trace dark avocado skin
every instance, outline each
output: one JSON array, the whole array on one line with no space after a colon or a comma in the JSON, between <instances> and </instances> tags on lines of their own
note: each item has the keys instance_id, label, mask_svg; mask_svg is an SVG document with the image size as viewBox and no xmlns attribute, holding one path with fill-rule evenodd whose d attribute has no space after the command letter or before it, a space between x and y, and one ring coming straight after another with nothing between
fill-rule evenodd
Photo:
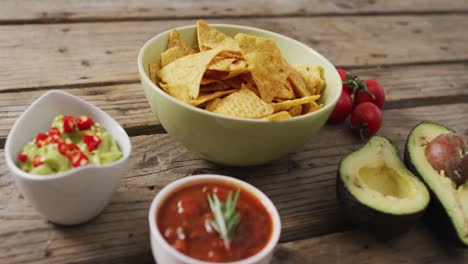
<instances>
[{"instance_id":1,"label":"dark avocado skin","mask_svg":"<svg viewBox=\"0 0 468 264\"><path fill-rule=\"evenodd\" d=\"M468 247L468 245L464 244L459 238L453 223L439 199L435 194L431 188L425 181L421 174L416 167L409 154L409 139L412 134L414 129L421 124L425 123L440 126L442 125L428 122L422 122L413 128L409 135L405 144L404 161L407 168L424 183L429 191L431 197L430 202L425 214L424 221L435 233L439 238L446 240L451 242L457 246L462 247ZM450 131L453 132L456 132L446 127L445 128Z\"/></svg>"},{"instance_id":2,"label":"dark avocado skin","mask_svg":"<svg viewBox=\"0 0 468 264\"><path fill-rule=\"evenodd\" d=\"M365 205L358 201L347 188L341 177L339 168L338 168L336 186L337 198L343 211L353 224L365 231L372 234L377 238L383 240L388 240L396 237L410 230L413 225L423 214L425 210L405 215L395 215L381 212ZM391 144L395 149L397 154L399 153L397 147L389 140ZM342 160L338 166L341 167Z\"/></svg>"},{"instance_id":3,"label":"dark avocado skin","mask_svg":"<svg viewBox=\"0 0 468 264\"><path fill-rule=\"evenodd\" d=\"M337 177L337 197L344 212L354 225L367 232L372 234L379 239L386 240L394 238L410 230L413 225L422 215L423 211L411 214L403 215L394 215L381 212L367 206L359 202L349 191L341 179L340 174Z\"/></svg>"}]
</instances>

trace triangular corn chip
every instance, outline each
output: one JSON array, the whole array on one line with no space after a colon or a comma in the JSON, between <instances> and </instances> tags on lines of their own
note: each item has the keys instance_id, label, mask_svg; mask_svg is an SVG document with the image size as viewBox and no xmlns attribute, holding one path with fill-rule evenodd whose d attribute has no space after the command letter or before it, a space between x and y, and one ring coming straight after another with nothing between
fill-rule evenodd
<instances>
[{"instance_id":1,"label":"triangular corn chip","mask_svg":"<svg viewBox=\"0 0 468 264\"><path fill-rule=\"evenodd\" d=\"M187 44L183 39L178 31L174 29L170 33L168 41L168 47L166 51L162 53L161 54L161 62L162 68L174 61L182 57L195 53L195 51L187 45Z\"/></svg>"},{"instance_id":2,"label":"triangular corn chip","mask_svg":"<svg viewBox=\"0 0 468 264\"><path fill-rule=\"evenodd\" d=\"M198 97L200 84L203 75L210 62L221 50L217 49L193 54L181 58L169 64L158 72L161 82L167 84L167 92L178 99L184 102L187 102Z\"/></svg>"},{"instance_id":3,"label":"triangular corn chip","mask_svg":"<svg viewBox=\"0 0 468 264\"><path fill-rule=\"evenodd\" d=\"M198 44L200 51L204 51L217 48L222 48L229 49L238 52L239 48L235 41L230 37L210 26L203 20L197 20L197 30Z\"/></svg>"},{"instance_id":4,"label":"triangular corn chip","mask_svg":"<svg viewBox=\"0 0 468 264\"><path fill-rule=\"evenodd\" d=\"M292 118L291 114L287 111L280 111L282 112L278 112L263 118L264 119L271 121L277 121Z\"/></svg>"},{"instance_id":5,"label":"triangular corn chip","mask_svg":"<svg viewBox=\"0 0 468 264\"><path fill-rule=\"evenodd\" d=\"M291 107L288 111L289 112L291 116L298 116L302 114L302 105L295 105Z\"/></svg>"},{"instance_id":6,"label":"triangular corn chip","mask_svg":"<svg viewBox=\"0 0 468 264\"><path fill-rule=\"evenodd\" d=\"M201 85L200 88L200 93L205 93L221 91L226 90L233 87L231 87L223 82L213 82L205 85ZM238 88L233 88L236 90L238 90Z\"/></svg>"},{"instance_id":7,"label":"triangular corn chip","mask_svg":"<svg viewBox=\"0 0 468 264\"><path fill-rule=\"evenodd\" d=\"M231 90L219 91L218 92L202 94L200 92L200 94L197 99L191 100L190 103L191 105L196 106L200 105L208 101L221 97L225 95L230 94L236 91L238 91L234 89Z\"/></svg>"},{"instance_id":8,"label":"triangular corn chip","mask_svg":"<svg viewBox=\"0 0 468 264\"><path fill-rule=\"evenodd\" d=\"M271 103L275 111L276 112L290 109L292 106L299 105L307 104L315 101L319 99L320 97L320 95L315 95L313 96L308 96L297 99L292 100L288 100L277 103Z\"/></svg>"},{"instance_id":9,"label":"triangular corn chip","mask_svg":"<svg viewBox=\"0 0 468 264\"><path fill-rule=\"evenodd\" d=\"M180 34L177 30L173 29L170 33L168 41L168 45L167 49L169 49L175 47L179 47L187 53L189 54L194 53L196 52L191 48L189 46L183 39Z\"/></svg>"},{"instance_id":10,"label":"triangular corn chip","mask_svg":"<svg viewBox=\"0 0 468 264\"><path fill-rule=\"evenodd\" d=\"M295 95L292 87L289 81L283 85L283 87L275 97L275 99L294 99L295 97Z\"/></svg>"},{"instance_id":11,"label":"triangular corn chip","mask_svg":"<svg viewBox=\"0 0 468 264\"><path fill-rule=\"evenodd\" d=\"M272 39L262 38L241 33L236 35L235 39L238 44L247 63L258 90L262 99L267 102L271 102L274 98L283 88L284 83L286 83L289 73L287 65L275 43Z\"/></svg>"},{"instance_id":12,"label":"triangular corn chip","mask_svg":"<svg viewBox=\"0 0 468 264\"><path fill-rule=\"evenodd\" d=\"M188 53L183 49L179 47L172 47L165 51L166 52L161 53L161 64L163 68L167 65L174 61L178 59L186 56L192 53Z\"/></svg>"},{"instance_id":13,"label":"triangular corn chip","mask_svg":"<svg viewBox=\"0 0 468 264\"><path fill-rule=\"evenodd\" d=\"M308 89L307 90L306 84L302 76L296 69L289 65L288 69L289 73L288 79L290 82L297 97L301 97L310 96L311 94Z\"/></svg>"},{"instance_id":14,"label":"triangular corn chip","mask_svg":"<svg viewBox=\"0 0 468 264\"><path fill-rule=\"evenodd\" d=\"M210 101L206 104L205 110L213 112L223 100L219 98L216 98Z\"/></svg>"},{"instance_id":15,"label":"triangular corn chip","mask_svg":"<svg viewBox=\"0 0 468 264\"><path fill-rule=\"evenodd\" d=\"M149 67L148 72L150 74L148 74L150 78L153 83L158 84L159 81L158 76L157 76L160 69L161 68L159 64L149 64L148 67Z\"/></svg>"},{"instance_id":16,"label":"triangular corn chip","mask_svg":"<svg viewBox=\"0 0 468 264\"><path fill-rule=\"evenodd\" d=\"M306 65L300 64L298 65L293 65L294 68L300 73L304 80L306 85L306 87L312 95L315 95L320 94L325 86L324 73L323 68L319 65Z\"/></svg>"},{"instance_id":17,"label":"triangular corn chip","mask_svg":"<svg viewBox=\"0 0 468 264\"><path fill-rule=\"evenodd\" d=\"M311 103L304 105L303 110L303 114L305 114L309 113L314 112L322 108L323 106L323 104L318 104L315 102L311 102Z\"/></svg>"},{"instance_id":18,"label":"triangular corn chip","mask_svg":"<svg viewBox=\"0 0 468 264\"><path fill-rule=\"evenodd\" d=\"M273 107L258 97L255 93L244 87L238 91L231 94L226 97L215 103L216 105L211 105L206 107L213 112L231 116L247 118L261 118L269 115L273 113Z\"/></svg>"}]
</instances>

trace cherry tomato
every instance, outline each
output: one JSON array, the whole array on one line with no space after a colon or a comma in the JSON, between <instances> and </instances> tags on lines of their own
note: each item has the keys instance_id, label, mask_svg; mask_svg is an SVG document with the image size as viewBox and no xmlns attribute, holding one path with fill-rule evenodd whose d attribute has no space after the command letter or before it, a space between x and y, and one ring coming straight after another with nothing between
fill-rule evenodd
<instances>
[{"instance_id":1,"label":"cherry tomato","mask_svg":"<svg viewBox=\"0 0 468 264\"><path fill-rule=\"evenodd\" d=\"M340 76L342 81L344 81L346 77L347 73L348 74L346 70L338 68L337 70Z\"/></svg>"},{"instance_id":2,"label":"cherry tomato","mask_svg":"<svg viewBox=\"0 0 468 264\"><path fill-rule=\"evenodd\" d=\"M375 80L370 79L372 80L365 80L366 85L367 89L362 90L358 91L355 95L355 103L358 104L365 102L369 102L373 103L379 107L380 108L382 108L385 102L385 93L383 87Z\"/></svg>"},{"instance_id":3,"label":"cherry tomato","mask_svg":"<svg viewBox=\"0 0 468 264\"><path fill-rule=\"evenodd\" d=\"M349 87L345 84L347 76L349 75L347 71L338 68L337 70L341 78L343 84L342 87L343 91L345 91L349 94L351 94L353 93L353 89Z\"/></svg>"},{"instance_id":4,"label":"cherry tomato","mask_svg":"<svg viewBox=\"0 0 468 264\"><path fill-rule=\"evenodd\" d=\"M81 116L75 120L79 130L86 130L90 128L94 125L95 122L94 121L91 117L87 116Z\"/></svg>"},{"instance_id":5,"label":"cherry tomato","mask_svg":"<svg viewBox=\"0 0 468 264\"><path fill-rule=\"evenodd\" d=\"M44 133L38 133L35 138L35 143L39 149L42 145L46 145L47 143L48 135Z\"/></svg>"},{"instance_id":6,"label":"cherry tomato","mask_svg":"<svg viewBox=\"0 0 468 264\"><path fill-rule=\"evenodd\" d=\"M339 123L343 121L348 117L351 112L353 108L353 102L350 96L346 91L342 91L342 93L329 119L329 123Z\"/></svg>"},{"instance_id":7,"label":"cherry tomato","mask_svg":"<svg viewBox=\"0 0 468 264\"><path fill-rule=\"evenodd\" d=\"M75 121L73 116L64 116L63 119L63 126L64 132L72 132L75 128L76 126Z\"/></svg>"},{"instance_id":8,"label":"cherry tomato","mask_svg":"<svg viewBox=\"0 0 468 264\"><path fill-rule=\"evenodd\" d=\"M61 134L58 128L56 127L51 127L47 133L47 135L51 137L55 135L59 135L60 136Z\"/></svg>"},{"instance_id":9,"label":"cherry tomato","mask_svg":"<svg viewBox=\"0 0 468 264\"><path fill-rule=\"evenodd\" d=\"M79 151L75 151L73 154L73 155L70 160L72 164L73 167L76 167L88 164L89 162L88 158L87 157L83 152Z\"/></svg>"},{"instance_id":10,"label":"cherry tomato","mask_svg":"<svg viewBox=\"0 0 468 264\"><path fill-rule=\"evenodd\" d=\"M31 162L32 166L37 167L43 164L44 162L44 158L43 158L40 156L36 154L36 156L35 154Z\"/></svg>"},{"instance_id":11,"label":"cherry tomato","mask_svg":"<svg viewBox=\"0 0 468 264\"><path fill-rule=\"evenodd\" d=\"M22 163L26 162L28 158L28 156L26 154L22 153L18 154L18 158L17 156L19 162Z\"/></svg>"},{"instance_id":12,"label":"cherry tomato","mask_svg":"<svg viewBox=\"0 0 468 264\"><path fill-rule=\"evenodd\" d=\"M368 102L364 102L356 106L351 115L351 126L354 131L360 135L362 139L368 138L376 133L380 129L382 122L382 114L380 110L377 106L372 103Z\"/></svg>"},{"instance_id":13,"label":"cherry tomato","mask_svg":"<svg viewBox=\"0 0 468 264\"><path fill-rule=\"evenodd\" d=\"M79 151L79 149L77 145L73 143L59 142L57 147L59 152L63 155L70 159L75 155L75 153Z\"/></svg>"},{"instance_id":14,"label":"cherry tomato","mask_svg":"<svg viewBox=\"0 0 468 264\"><path fill-rule=\"evenodd\" d=\"M83 142L87 145L89 153L95 150L102 142L102 139L98 136L95 134L84 134L82 137Z\"/></svg>"},{"instance_id":15,"label":"cherry tomato","mask_svg":"<svg viewBox=\"0 0 468 264\"><path fill-rule=\"evenodd\" d=\"M367 89L364 82L357 76L355 76L349 73L342 69L337 69L343 84L342 89L352 96L358 91L365 90Z\"/></svg>"}]
</instances>

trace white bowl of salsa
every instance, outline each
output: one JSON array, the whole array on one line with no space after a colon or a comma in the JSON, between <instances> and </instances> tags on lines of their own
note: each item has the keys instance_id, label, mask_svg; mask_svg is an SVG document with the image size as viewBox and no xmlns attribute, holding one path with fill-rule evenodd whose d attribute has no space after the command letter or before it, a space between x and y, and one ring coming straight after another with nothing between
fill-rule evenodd
<instances>
[{"instance_id":1,"label":"white bowl of salsa","mask_svg":"<svg viewBox=\"0 0 468 264\"><path fill-rule=\"evenodd\" d=\"M274 249L279 240L281 229L281 224L279 215L271 200L262 192L250 184L234 178L226 176L208 174L206 175L193 175L173 182L165 187L157 194L152 203L149 212L150 237L153 256L157 263L174 264L205 264L212 263L265 264L271 261ZM208 199L208 194L214 201L217 196L223 208L232 207L240 219L234 227L230 229L231 235L229 240L223 239L221 232L216 231L219 227L212 205ZM233 198L239 189L238 199ZM231 206L225 204L231 199ZM226 226L229 226L230 221L226 220Z\"/></svg>"},{"instance_id":2,"label":"white bowl of salsa","mask_svg":"<svg viewBox=\"0 0 468 264\"><path fill-rule=\"evenodd\" d=\"M11 130L5 144L5 158L7 166L20 191L38 212L52 222L63 225L73 225L86 222L97 216L105 207L120 184L120 180L126 172L131 150L131 142L124 129L110 116L93 105L77 97L61 91L54 90L46 93L33 102L18 119ZM79 162L71 167L51 171L46 165L48 161L39 159L39 163L36 168L29 170L20 165L20 155L29 154L27 158L34 168L32 152L26 151L26 146L37 143L39 134L51 136L51 125L56 117L61 114L77 117L84 116L92 117L95 122L109 133L120 149L121 155L118 159L109 163L101 164L92 161L92 157L88 156L90 162ZM102 137L102 144L109 141ZM64 155L60 161L67 160ZM70 162L75 159L70 157ZM47 146L53 147L52 143ZM60 132L64 133L61 127ZM56 156L61 155L55 152Z\"/></svg>"}]
</instances>

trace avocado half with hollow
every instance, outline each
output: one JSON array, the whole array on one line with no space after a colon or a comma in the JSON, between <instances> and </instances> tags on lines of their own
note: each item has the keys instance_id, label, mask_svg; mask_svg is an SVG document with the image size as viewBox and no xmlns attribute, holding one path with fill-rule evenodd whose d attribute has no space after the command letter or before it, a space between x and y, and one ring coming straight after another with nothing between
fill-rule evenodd
<instances>
[{"instance_id":1,"label":"avocado half with hollow","mask_svg":"<svg viewBox=\"0 0 468 264\"><path fill-rule=\"evenodd\" d=\"M337 196L345 213L354 224L368 231L381 238L391 238L408 230L412 225L422 214L428 205L430 197L429 193L423 183L406 168L399 156L398 148L386 138L373 136L365 146L342 159L339 166L337 181Z\"/></svg>"},{"instance_id":2,"label":"avocado half with hollow","mask_svg":"<svg viewBox=\"0 0 468 264\"><path fill-rule=\"evenodd\" d=\"M448 134L454 135L454 131L438 124L433 123L423 122L416 126L411 132L407 140L405 152L405 163L412 172L422 179L427 186L432 196L431 202L425 219L438 234L444 237L448 237L455 240L459 246L468 246L468 183L465 178L464 183L457 182L446 174L444 171L438 171L434 169L426 154L426 149L433 140L441 135ZM452 157L445 156L446 161L450 162Z\"/></svg>"}]
</instances>

